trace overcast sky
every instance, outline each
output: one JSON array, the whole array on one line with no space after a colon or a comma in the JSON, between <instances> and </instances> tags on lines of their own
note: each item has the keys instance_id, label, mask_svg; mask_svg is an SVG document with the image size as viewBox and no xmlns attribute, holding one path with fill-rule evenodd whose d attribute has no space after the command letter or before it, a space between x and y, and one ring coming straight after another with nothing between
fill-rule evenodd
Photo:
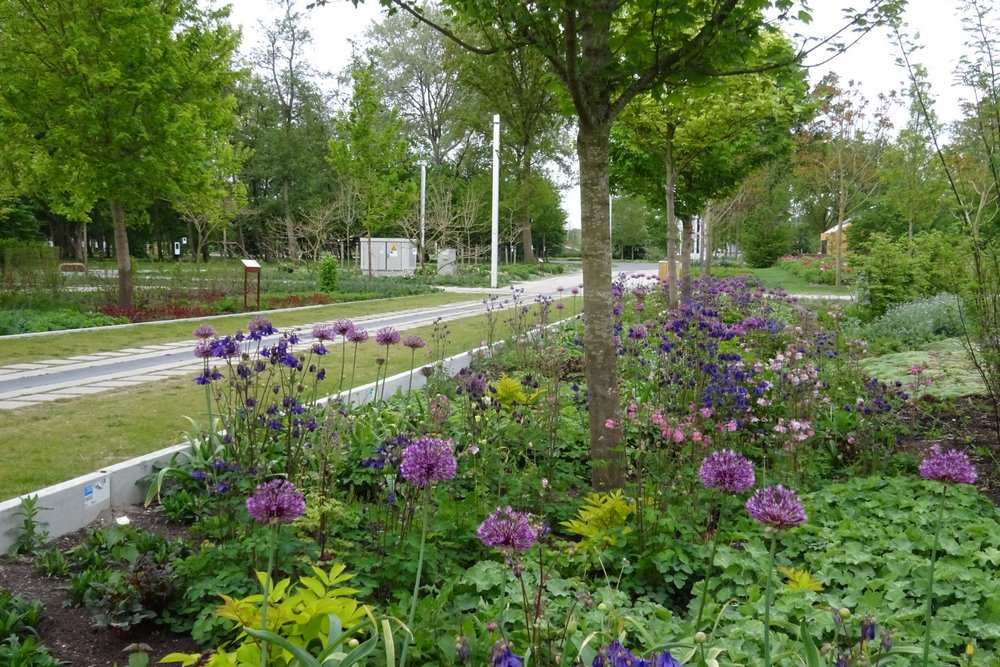
<instances>
[{"instance_id":1,"label":"overcast sky","mask_svg":"<svg viewBox=\"0 0 1000 667\"><path fill-rule=\"evenodd\" d=\"M959 116L959 103L967 94L955 85L954 76L965 40L960 21L961 10L959 0L909 0L905 16L910 33L919 33L923 48L915 59L927 67L939 117L947 122ZM316 70L337 74L350 62L353 42L360 42L365 31L381 14L377 1L371 0L355 8L349 0L332 0L328 5L306 11L308 28L314 41L306 55ZM837 72L843 81L853 80L859 82L864 95L873 101L879 93L906 90L905 71L896 65L898 50L887 31L877 31L867 35L846 53L825 64L810 69L810 78L814 83L831 70ZM271 22L278 13L268 0L233 0L232 21L244 29L243 51L250 51L259 40L259 21ZM813 0L813 23L803 31L809 34L825 34L841 25L839 7L847 1ZM579 190L573 186L565 191L563 201L571 227L580 227ZM824 60L830 55L817 51L808 61L815 64ZM906 122L905 108L895 118L898 125ZM308 2L300 0L303 9Z\"/></svg>"}]
</instances>

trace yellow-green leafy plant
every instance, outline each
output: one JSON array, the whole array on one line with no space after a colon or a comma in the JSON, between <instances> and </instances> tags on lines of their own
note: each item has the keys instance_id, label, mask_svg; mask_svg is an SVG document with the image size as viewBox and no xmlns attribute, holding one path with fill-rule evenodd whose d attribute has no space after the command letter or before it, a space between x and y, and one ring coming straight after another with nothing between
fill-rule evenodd
<instances>
[{"instance_id":1,"label":"yellow-green leafy plant","mask_svg":"<svg viewBox=\"0 0 1000 667\"><path fill-rule=\"evenodd\" d=\"M526 393L522 384L518 379L502 374L495 384L495 397L500 403L503 409L510 410L514 404L529 405L535 401L545 391L541 389L537 390L530 393Z\"/></svg>"},{"instance_id":2,"label":"yellow-green leafy plant","mask_svg":"<svg viewBox=\"0 0 1000 667\"><path fill-rule=\"evenodd\" d=\"M582 537L579 547L582 552L589 552L593 547L602 550L604 546L613 546L618 542L613 532L620 528L623 535L632 531L627 524L628 518L636 512L635 503L624 497L620 489L606 493L592 493L585 499L585 503L578 511L577 518L560 523L572 533Z\"/></svg>"},{"instance_id":3,"label":"yellow-green leafy plant","mask_svg":"<svg viewBox=\"0 0 1000 667\"><path fill-rule=\"evenodd\" d=\"M336 564L328 571L312 566L313 576L302 576L294 583L288 578L273 583L268 592L267 634L283 638L282 642L269 642L267 666L284 667L298 659L286 645L292 645L312 654L326 651L335 635L338 639L370 617L371 610L354 598L358 591L342 584L354 576L344 573L346 565ZM234 622L233 630L239 632L233 640L219 648L207 664L214 667L225 665L261 665L260 633L264 597L262 593L236 599L222 594L223 603L216 611L216 615ZM173 653L165 657L161 663L178 663L183 667L195 664L201 655ZM257 572L262 588L267 580L266 573Z\"/></svg>"}]
</instances>

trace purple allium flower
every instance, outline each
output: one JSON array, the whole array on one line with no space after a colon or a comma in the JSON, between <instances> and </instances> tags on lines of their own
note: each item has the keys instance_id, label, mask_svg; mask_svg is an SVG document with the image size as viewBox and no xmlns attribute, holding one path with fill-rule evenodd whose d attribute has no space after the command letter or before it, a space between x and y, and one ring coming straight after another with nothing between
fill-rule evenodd
<instances>
[{"instance_id":1,"label":"purple allium flower","mask_svg":"<svg viewBox=\"0 0 1000 667\"><path fill-rule=\"evenodd\" d=\"M214 356L212 343L208 340L202 339L197 342L193 350L193 353L196 358L206 359Z\"/></svg>"},{"instance_id":2,"label":"purple allium flower","mask_svg":"<svg viewBox=\"0 0 1000 667\"><path fill-rule=\"evenodd\" d=\"M627 335L628 338L634 340L645 340L648 336L648 332L645 326L641 325L637 325L630 328Z\"/></svg>"},{"instance_id":3,"label":"purple allium flower","mask_svg":"<svg viewBox=\"0 0 1000 667\"><path fill-rule=\"evenodd\" d=\"M940 445L935 444L931 447L928 455L921 463L919 467L919 474L925 479L936 481L946 484L973 484L978 480L977 472L966 454L955 450L942 451Z\"/></svg>"},{"instance_id":4,"label":"purple allium flower","mask_svg":"<svg viewBox=\"0 0 1000 667\"><path fill-rule=\"evenodd\" d=\"M538 532L531 524L529 514L515 511L508 505L504 508L498 508L477 528L477 536L484 546L498 548L503 551L527 551L538 538Z\"/></svg>"},{"instance_id":5,"label":"purple allium flower","mask_svg":"<svg viewBox=\"0 0 1000 667\"><path fill-rule=\"evenodd\" d=\"M400 474L407 481L417 486L426 487L436 481L446 481L451 479L455 476L457 465L455 457L452 451L452 441L433 438L420 438L404 450L400 467Z\"/></svg>"},{"instance_id":6,"label":"purple allium flower","mask_svg":"<svg viewBox=\"0 0 1000 667\"><path fill-rule=\"evenodd\" d=\"M277 522L290 523L303 514L305 507L304 499L291 482L283 479L276 479L259 485L246 502L247 510L254 519L262 523Z\"/></svg>"},{"instance_id":7,"label":"purple allium flower","mask_svg":"<svg viewBox=\"0 0 1000 667\"><path fill-rule=\"evenodd\" d=\"M410 334L403 339L403 346L414 350L423 348L426 344L424 340L418 335Z\"/></svg>"},{"instance_id":8,"label":"purple allium flower","mask_svg":"<svg viewBox=\"0 0 1000 667\"><path fill-rule=\"evenodd\" d=\"M349 332L354 329L354 325L352 321L348 319L337 319L329 326L334 334L346 337Z\"/></svg>"},{"instance_id":9,"label":"purple allium flower","mask_svg":"<svg viewBox=\"0 0 1000 667\"><path fill-rule=\"evenodd\" d=\"M754 494L746 503L746 510L756 522L776 529L791 528L799 525L807 521L807 516L795 490L787 489L779 484L773 486L757 490Z\"/></svg>"},{"instance_id":10,"label":"purple allium flower","mask_svg":"<svg viewBox=\"0 0 1000 667\"><path fill-rule=\"evenodd\" d=\"M331 325L319 324L313 327L312 332L313 337L320 341L329 341L334 339L336 335Z\"/></svg>"},{"instance_id":11,"label":"purple allium flower","mask_svg":"<svg viewBox=\"0 0 1000 667\"><path fill-rule=\"evenodd\" d=\"M347 340L356 344L363 343L367 341L369 337L368 333L365 329L359 328L352 328L346 335Z\"/></svg>"},{"instance_id":12,"label":"purple allium flower","mask_svg":"<svg viewBox=\"0 0 1000 667\"><path fill-rule=\"evenodd\" d=\"M385 327L380 329L376 333L376 340L377 344L386 346L398 344L401 339L400 333L392 327Z\"/></svg>"},{"instance_id":13,"label":"purple allium flower","mask_svg":"<svg viewBox=\"0 0 1000 667\"><path fill-rule=\"evenodd\" d=\"M217 333L216 331L210 324L201 324L194 330L193 335L194 337L204 339L216 337Z\"/></svg>"},{"instance_id":14,"label":"purple allium flower","mask_svg":"<svg viewBox=\"0 0 1000 667\"><path fill-rule=\"evenodd\" d=\"M704 486L728 493L739 494L748 491L755 484L755 477L752 463L743 456L729 449L724 449L713 452L704 458L699 471L699 476Z\"/></svg>"}]
</instances>

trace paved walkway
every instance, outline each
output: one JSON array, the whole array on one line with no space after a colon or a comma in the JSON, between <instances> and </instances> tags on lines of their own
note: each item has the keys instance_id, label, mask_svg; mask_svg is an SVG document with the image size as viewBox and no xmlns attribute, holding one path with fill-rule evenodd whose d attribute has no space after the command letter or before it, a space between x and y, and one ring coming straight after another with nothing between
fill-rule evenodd
<instances>
[{"instance_id":1,"label":"paved walkway","mask_svg":"<svg viewBox=\"0 0 1000 667\"><path fill-rule=\"evenodd\" d=\"M109 391L196 373L203 362L192 355L194 340L189 340L27 363L0 366L0 410L14 410L53 401ZM441 306L354 318L354 323L371 331L388 325L404 331L428 325L439 319L446 321L483 314L483 298L490 294L511 295L512 287L494 289L446 288L449 292L470 293L470 301ZM579 271L559 276L516 284L526 297L558 294L561 287L565 292L583 280ZM332 320L300 324L303 340L308 340L313 326ZM303 318L309 318L309 309L303 309Z\"/></svg>"}]
</instances>

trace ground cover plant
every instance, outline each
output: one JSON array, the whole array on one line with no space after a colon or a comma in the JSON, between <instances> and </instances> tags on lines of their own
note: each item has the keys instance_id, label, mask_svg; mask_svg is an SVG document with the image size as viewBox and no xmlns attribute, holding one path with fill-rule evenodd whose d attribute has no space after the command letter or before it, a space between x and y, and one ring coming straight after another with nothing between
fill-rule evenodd
<instances>
[{"instance_id":1,"label":"ground cover plant","mask_svg":"<svg viewBox=\"0 0 1000 667\"><path fill-rule=\"evenodd\" d=\"M303 345L289 332L277 343L260 343L270 324L257 319L237 335L200 327L194 345L205 363L188 390L206 404L190 453L149 477L149 500L191 538L181 547L164 547L177 597L163 610L141 602L133 617L189 634L203 650L166 655L166 665L443 665L848 665L999 664L1000 516L976 487L983 458L950 448L905 449L914 392L904 381L881 381L862 372L864 346L795 301L737 278L698 282L696 298L670 311L657 281L623 275L613 289L623 419L604 426L619 431L628 469L623 490L591 490L580 320L571 317L575 293L559 304L495 300L485 326L502 321L513 334L506 344L491 346L455 378L441 373L435 360L411 362L419 344L392 331L362 332L349 321L336 322ZM312 403L317 379L350 388L354 349L364 345L427 376L427 387L382 396L363 406ZM107 559L96 558L74 577L102 567Z\"/></svg>"}]
</instances>

